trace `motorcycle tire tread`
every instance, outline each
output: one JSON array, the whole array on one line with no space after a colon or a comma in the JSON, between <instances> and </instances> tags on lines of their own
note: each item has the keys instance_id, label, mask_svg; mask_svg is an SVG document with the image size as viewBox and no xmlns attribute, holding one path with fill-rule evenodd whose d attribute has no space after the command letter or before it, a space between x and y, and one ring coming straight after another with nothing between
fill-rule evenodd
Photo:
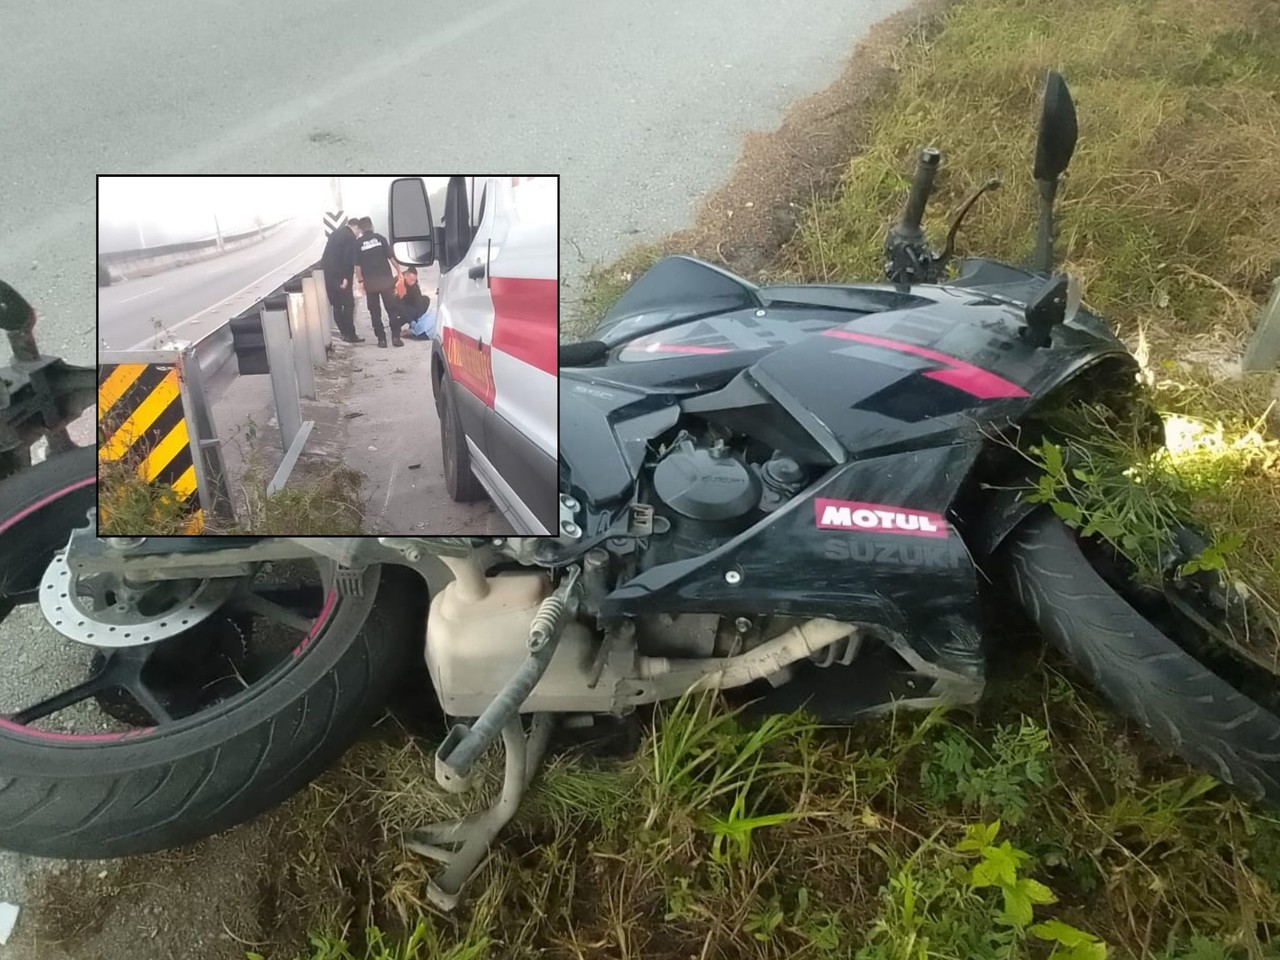
<instances>
[{"instance_id":1,"label":"motorcycle tire tread","mask_svg":"<svg viewBox=\"0 0 1280 960\"><path fill-rule=\"evenodd\" d=\"M1009 580L1023 607L1045 635L1120 710L1137 721L1160 743L1250 798L1280 806L1280 719L1216 675L1145 619L1104 581L1080 550L1072 533L1049 511L1038 511L1010 533L1001 554Z\"/></svg>"},{"instance_id":2,"label":"motorcycle tire tread","mask_svg":"<svg viewBox=\"0 0 1280 960\"><path fill-rule=\"evenodd\" d=\"M357 604L338 610L305 656L316 659L309 683L300 665L277 679L242 710L241 730L218 719L149 744L147 737L101 745L45 745L24 736L0 734L0 848L38 856L95 859L141 854L189 843L253 818L294 794L336 761L382 711L387 697L408 664L410 624L385 597L363 617ZM0 522L48 493L96 471L96 457L90 449L73 451L0 482ZM370 574L371 595L395 580Z\"/></svg>"}]
</instances>

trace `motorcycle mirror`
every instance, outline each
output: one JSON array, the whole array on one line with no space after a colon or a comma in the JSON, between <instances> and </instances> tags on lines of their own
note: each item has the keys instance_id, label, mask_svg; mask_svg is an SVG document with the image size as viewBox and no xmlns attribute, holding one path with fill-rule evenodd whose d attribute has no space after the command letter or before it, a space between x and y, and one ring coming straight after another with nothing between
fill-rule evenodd
<instances>
[{"instance_id":1,"label":"motorcycle mirror","mask_svg":"<svg viewBox=\"0 0 1280 960\"><path fill-rule=\"evenodd\" d=\"M1025 314L1027 325L1021 332L1023 338L1036 347L1046 347L1050 345L1050 334L1053 327L1065 321L1067 315L1068 297L1070 281L1067 275L1059 274L1051 277L1032 300L1026 305Z\"/></svg>"},{"instance_id":2,"label":"motorcycle mirror","mask_svg":"<svg viewBox=\"0 0 1280 960\"><path fill-rule=\"evenodd\" d=\"M1054 181L1066 170L1075 149L1078 133L1076 112L1072 98L1063 77L1057 71L1050 71L1047 77L1039 126L1033 175L1036 181Z\"/></svg>"}]
</instances>

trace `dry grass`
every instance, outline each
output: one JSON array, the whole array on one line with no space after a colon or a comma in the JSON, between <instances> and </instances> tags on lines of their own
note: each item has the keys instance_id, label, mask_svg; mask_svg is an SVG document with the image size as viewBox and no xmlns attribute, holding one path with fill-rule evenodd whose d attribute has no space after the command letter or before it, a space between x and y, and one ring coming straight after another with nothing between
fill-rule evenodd
<instances>
[{"instance_id":1,"label":"dry grass","mask_svg":"<svg viewBox=\"0 0 1280 960\"><path fill-rule=\"evenodd\" d=\"M1026 259L1033 243L1035 196L1029 169L1044 69L1057 68L1066 76L1078 105L1081 140L1060 197L1059 258L1085 281L1090 301L1131 336L1143 325L1160 345L1173 350L1189 336L1224 332L1238 343L1280 265L1280 60L1280 5L1271 0L1222 4L1211 0L1043 3L1025 0L958 3L935 39L915 38L897 52L902 82L883 102L870 146L850 162L839 197L816 206L782 256L792 278L838 282L877 277L883 230L899 211L916 150L933 143L945 152L931 221L935 236L945 230L943 215L990 175L1001 175L1005 185L974 212L962 238L966 250L1017 262Z\"/></svg>"}]
</instances>

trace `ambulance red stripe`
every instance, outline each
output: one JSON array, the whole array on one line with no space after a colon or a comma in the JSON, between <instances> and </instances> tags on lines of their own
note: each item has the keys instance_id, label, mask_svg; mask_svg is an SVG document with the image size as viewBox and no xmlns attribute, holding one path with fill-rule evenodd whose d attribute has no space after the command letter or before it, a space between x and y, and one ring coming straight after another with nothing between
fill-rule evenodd
<instances>
[{"instance_id":1,"label":"ambulance red stripe","mask_svg":"<svg viewBox=\"0 0 1280 960\"><path fill-rule=\"evenodd\" d=\"M556 280L549 279L513 278L493 276L490 291L494 307L493 348L554 376L558 376L558 293Z\"/></svg>"}]
</instances>

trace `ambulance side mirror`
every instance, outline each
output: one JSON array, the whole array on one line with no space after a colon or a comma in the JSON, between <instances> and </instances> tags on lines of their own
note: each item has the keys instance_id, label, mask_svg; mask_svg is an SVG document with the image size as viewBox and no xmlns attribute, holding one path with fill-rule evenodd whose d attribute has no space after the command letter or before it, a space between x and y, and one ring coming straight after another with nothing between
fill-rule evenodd
<instances>
[{"instance_id":1,"label":"ambulance side mirror","mask_svg":"<svg viewBox=\"0 0 1280 960\"><path fill-rule=\"evenodd\" d=\"M393 247L393 255L399 263L427 267L436 261L436 233L425 183L420 177L398 178L391 183L389 194L389 239Z\"/></svg>"}]
</instances>

